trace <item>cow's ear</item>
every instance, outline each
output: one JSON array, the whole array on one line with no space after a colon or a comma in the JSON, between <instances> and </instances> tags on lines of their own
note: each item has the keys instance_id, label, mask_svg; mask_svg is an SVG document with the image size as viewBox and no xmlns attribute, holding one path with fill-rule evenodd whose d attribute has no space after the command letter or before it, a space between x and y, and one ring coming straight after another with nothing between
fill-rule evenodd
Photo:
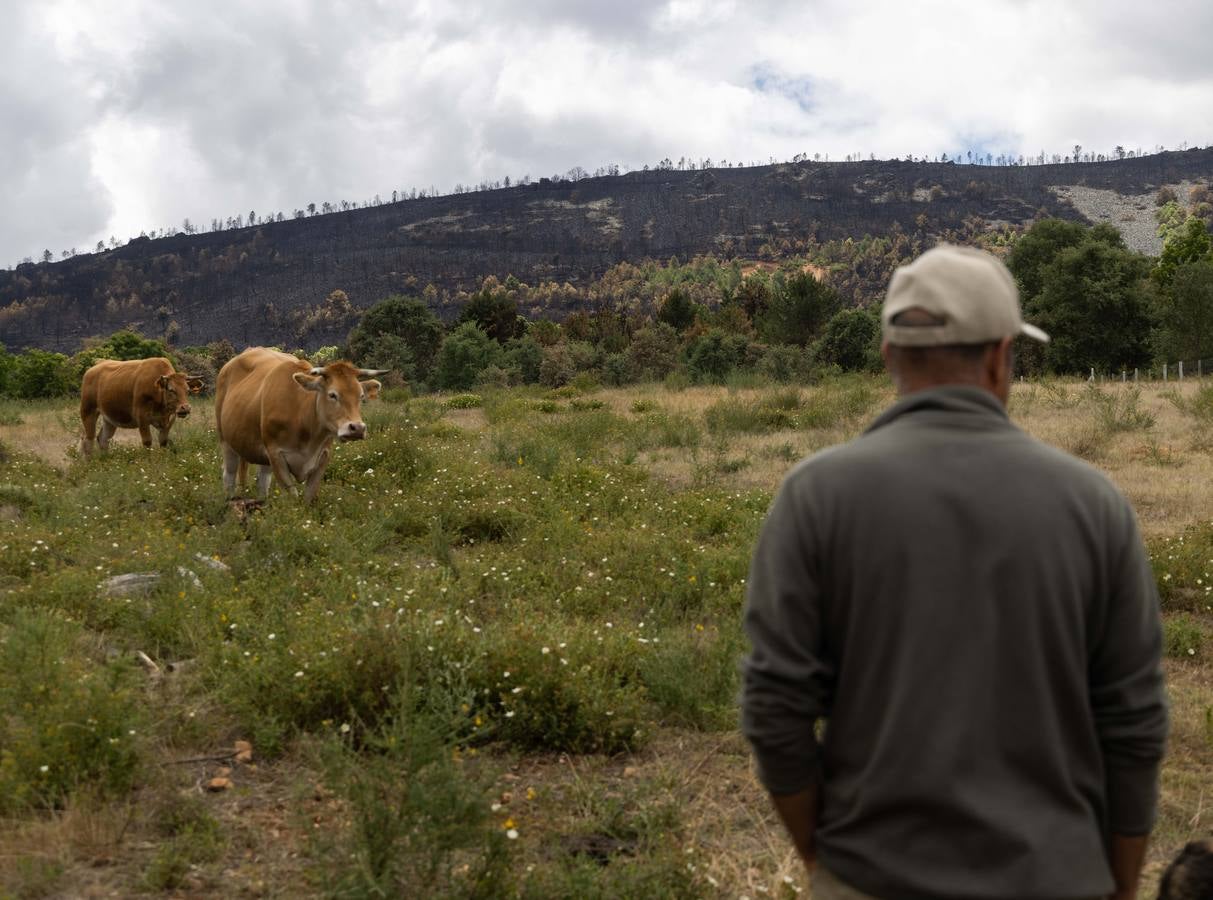
<instances>
[{"instance_id":1,"label":"cow's ear","mask_svg":"<svg viewBox=\"0 0 1213 900\"><path fill-rule=\"evenodd\" d=\"M169 385L170 376L162 375L157 379L157 383L160 388L166 389Z\"/></svg>"},{"instance_id":2,"label":"cow's ear","mask_svg":"<svg viewBox=\"0 0 1213 900\"><path fill-rule=\"evenodd\" d=\"M293 373L294 380L303 388L310 391L320 391L323 387L323 377L311 375L310 373L300 372Z\"/></svg>"},{"instance_id":3,"label":"cow's ear","mask_svg":"<svg viewBox=\"0 0 1213 900\"><path fill-rule=\"evenodd\" d=\"M369 380L359 382L363 390L363 398L369 400L374 400L378 398L382 385L378 380Z\"/></svg>"},{"instance_id":4,"label":"cow's ear","mask_svg":"<svg viewBox=\"0 0 1213 900\"><path fill-rule=\"evenodd\" d=\"M191 378L187 380L191 393L197 394L201 392L204 385L204 382L202 378Z\"/></svg>"}]
</instances>

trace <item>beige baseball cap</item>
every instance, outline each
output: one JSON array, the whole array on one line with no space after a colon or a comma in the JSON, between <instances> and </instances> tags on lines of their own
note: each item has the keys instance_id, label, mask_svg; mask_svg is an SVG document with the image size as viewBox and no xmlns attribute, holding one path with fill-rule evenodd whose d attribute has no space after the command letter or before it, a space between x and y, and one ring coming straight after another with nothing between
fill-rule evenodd
<instances>
[{"instance_id":1,"label":"beige baseball cap","mask_svg":"<svg viewBox=\"0 0 1213 900\"><path fill-rule=\"evenodd\" d=\"M986 343L1021 334L1046 343L1050 338L1044 331L1023 321L1015 282L1005 265L993 255L975 248L941 244L894 271L882 310L883 339L895 346L930 346ZM940 322L927 325L897 325L892 322L898 314L911 309L922 309Z\"/></svg>"}]
</instances>

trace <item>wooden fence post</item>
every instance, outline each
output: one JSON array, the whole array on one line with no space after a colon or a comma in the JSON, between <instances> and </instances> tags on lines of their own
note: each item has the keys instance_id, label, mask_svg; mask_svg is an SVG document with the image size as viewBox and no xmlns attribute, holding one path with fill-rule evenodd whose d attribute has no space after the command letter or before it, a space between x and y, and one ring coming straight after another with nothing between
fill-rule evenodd
<instances>
[{"instance_id":1,"label":"wooden fence post","mask_svg":"<svg viewBox=\"0 0 1213 900\"><path fill-rule=\"evenodd\" d=\"M1181 383L1183 380L1183 361L1181 360L1178 364L1178 379Z\"/></svg>"},{"instance_id":2,"label":"wooden fence post","mask_svg":"<svg viewBox=\"0 0 1213 900\"><path fill-rule=\"evenodd\" d=\"M1164 362L1163 369L1163 380L1165 383L1168 379L1168 364Z\"/></svg>"}]
</instances>

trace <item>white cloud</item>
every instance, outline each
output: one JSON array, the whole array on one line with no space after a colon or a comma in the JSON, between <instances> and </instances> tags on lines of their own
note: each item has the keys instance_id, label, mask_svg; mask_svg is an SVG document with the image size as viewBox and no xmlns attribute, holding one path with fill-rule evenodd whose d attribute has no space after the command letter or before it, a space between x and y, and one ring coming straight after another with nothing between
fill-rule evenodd
<instances>
[{"instance_id":1,"label":"white cloud","mask_svg":"<svg viewBox=\"0 0 1213 900\"><path fill-rule=\"evenodd\" d=\"M1077 143L1096 150L1209 143L1203 114L1213 99L1213 58L1201 44L1213 28L1213 9L1177 2L1155 4L997 0L983 3L736 0L614 0L546 0L525 4L486 0L463 4L421 0L401 8L368 0L343 4L290 0L182 5L120 0L100 6L76 0L11 0L10 55L0 76L0 122L8 139L0 152L0 188L10 200L10 214L0 225L0 265L50 249L89 248L99 239L233 215L291 210L313 202L389 197L392 190L551 174L613 163L635 168L666 156L754 162L801 152L887 157L973 150L1066 153Z\"/></svg>"}]
</instances>

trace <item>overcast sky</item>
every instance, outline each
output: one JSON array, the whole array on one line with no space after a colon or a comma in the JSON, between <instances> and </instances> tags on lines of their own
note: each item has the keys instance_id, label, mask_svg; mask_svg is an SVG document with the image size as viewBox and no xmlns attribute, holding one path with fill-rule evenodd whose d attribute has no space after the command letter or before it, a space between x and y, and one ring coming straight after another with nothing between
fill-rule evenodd
<instances>
[{"instance_id":1,"label":"overcast sky","mask_svg":"<svg viewBox=\"0 0 1213 900\"><path fill-rule=\"evenodd\" d=\"M205 4L138 0L0 0L7 60L0 70L0 190L9 212L0 219L0 266L74 247L84 253L103 240L239 214L286 212L320 202L390 197L392 191L542 175L614 164L633 169L669 157L753 162L805 153L888 157L962 152L1069 153L1076 143L1095 152L1213 144L1212 2L1159 0L1153 3L969 0L965 3L747 0L610 0L325 3L318 0L212 0Z\"/></svg>"}]
</instances>

